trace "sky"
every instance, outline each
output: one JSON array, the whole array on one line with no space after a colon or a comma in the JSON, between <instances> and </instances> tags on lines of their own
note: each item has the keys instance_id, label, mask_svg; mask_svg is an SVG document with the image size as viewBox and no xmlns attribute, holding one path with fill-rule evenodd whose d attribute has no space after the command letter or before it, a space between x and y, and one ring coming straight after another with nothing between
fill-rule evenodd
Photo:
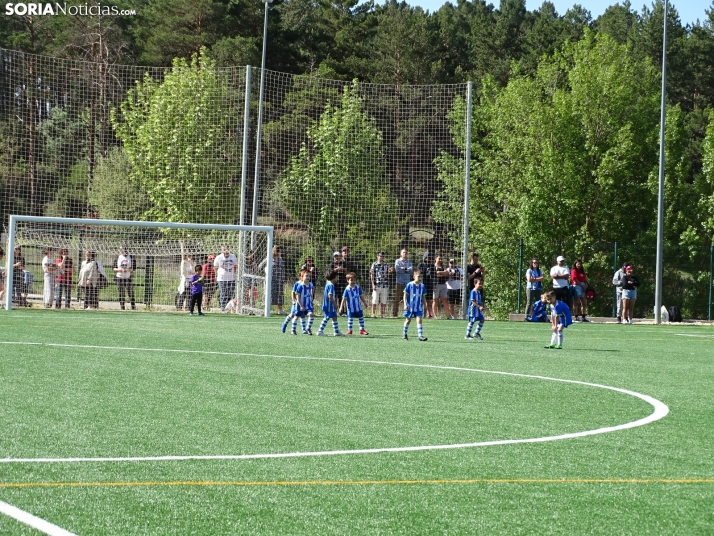
<instances>
[{"instance_id":1,"label":"sky","mask_svg":"<svg viewBox=\"0 0 714 536\"><path fill-rule=\"evenodd\" d=\"M677 9L683 25L694 23L698 19L703 22L706 17L705 10L712 8L712 0L677 0L669 3ZM594 20L603 13L608 6L616 4L619 0L550 0L555 6L558 14L563 15L569 8L578 3L591 12ZM432 12L437 10L444 4L446 0L407 0L408 4L421 7ZM651 6L652 0L630 0L633 8L640 12L643 5ZM532 11L539 8L542 4L542 0L526 0L527 10ZM487 0L487 2L492 3L498 8L499 0ZM452 0L453 4L457 2Z\"/></svg>"}]
</instances>

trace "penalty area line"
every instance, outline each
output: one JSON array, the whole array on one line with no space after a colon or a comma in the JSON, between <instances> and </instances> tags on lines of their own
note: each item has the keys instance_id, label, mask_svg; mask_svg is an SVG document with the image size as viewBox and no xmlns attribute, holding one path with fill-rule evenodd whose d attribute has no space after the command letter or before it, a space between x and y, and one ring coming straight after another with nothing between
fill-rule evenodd
<instances>
[{"instance_id":1,"label":"penalty area line","mask_svg":"<svg viewBox=\"0 0 714 536\"><path fill-rule=\"evenodd\" d=\"M0 483L0 488L57 488L80 487L85 488L98 487L132 487L217 486L253 487L268 486L357 486L380 485L416 485L459 484L710 484L714 483L714 479L704 479L672 478L668 479L638 478L576 478L554 479L536 479L516 478L510 479L488 478L478 478L476 479L423 479L347 480L317 480L295 481L136 481L114 482L32 482Z\"/></svg>"},{"instance_id":2,"label":"penalty area line","mask_svg":"<svg viewBox=\"0 0 714 536\"><path fill-rule=\"evenodd\" d=\"M29 526L41 532L50 536L76 536L76 535L60 527L40 518L7 503L0 501L0 513L12 518L19 522Z\"/></svg>"}]
</instances>

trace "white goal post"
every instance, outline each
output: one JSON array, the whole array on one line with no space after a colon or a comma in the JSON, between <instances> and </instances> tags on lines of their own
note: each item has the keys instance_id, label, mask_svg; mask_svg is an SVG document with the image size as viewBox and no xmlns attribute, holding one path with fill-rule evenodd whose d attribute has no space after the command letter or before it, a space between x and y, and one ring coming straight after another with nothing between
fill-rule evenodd
<instances>
[{"instance_id":1,"label":"white goal post","mask_svg":"<svg viewBox=\"0 0 714 536\"><path fill-rule=\"evenodd\" d=\"M228 245L237 258L235 274L235 302L231 308L235 312L270 316L273 260L274 229L270 226L252 226L93 219L10 215L7 242L7 273L5 285L5 310L12 310L14 289L13 279L20 276L13 269L16 246L38 249L50 247L56 251L63 248L73 252L78 261L83 250L98 250L106 256L116 254L118 245L126 244L145 260L147 266L164 268L164 264L170 263L170 273L174 284L179 278L179 263L187 254L195 255L205 261L209 255L220 254L221 244ZM144 307L171 309L171 303L153 304L150 298ZM153 274L150 279L147 270L143 286L154 285ZM76 286L79 264L75 260L74 274ZM108 279L112 280L111 266L105 264ZM152 296L151 292L144 295Z\"/></svg>"}]
</instances>

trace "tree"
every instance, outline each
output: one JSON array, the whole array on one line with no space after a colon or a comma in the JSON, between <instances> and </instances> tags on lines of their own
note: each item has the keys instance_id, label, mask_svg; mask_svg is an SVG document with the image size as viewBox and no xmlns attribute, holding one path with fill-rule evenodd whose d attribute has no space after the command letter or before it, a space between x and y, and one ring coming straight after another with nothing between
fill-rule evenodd
<instances>
[{"instance_id":1,"label":"tree","mask_svg":"<svg viewBox=\"0 0 714 536\"><path fill-rule=\"evenodd\" d=\"M714 109L709 114L709 124L706 133L703 150L703 160L704 188L708 190L702 200L704 211L703 215L704 219L703 224L706 231L709 235L709 242L711 245L714 241Z\"/></svg>"},{"instance_id":2,"label":"tree","mask_svg":"<svg viewBox=\"0 0 714 536\"><path fill-rule=\"evenodd\" d=\"M113 110L111 119L118 136L123 142L131 167L131 177L147 195L153 205L143 216L161 221L178 222L231 223L235 216L232 211L240 189L236 187L240 177L240 144L235 142L235 127L243 122L240 117L243 95L243 91L234 91L229 84L227 72L216 69L212 61L202 53L193 56L190 65L183 59L174 60L173 68L160 84L148 75L130 91L121 106L121 113Z\"/></svg>"},{"instance_id":3,"label":"tree","mask_svg":"<svg viewBox=\"0 0 714 536\"><path fill-rule=\"evenodd\" d=\"M362 100L358 95L358 84L345 87L339 106L329 101L317 124L308 129L309 144L303 144L299 154L291 159L277 185L278 197L285 208L293 218L307 225L316 244L324 247L345 243L355 244L355 249L373 253L374 248L396 243L397 214L396 199L390 195L383 157L382 134L375 126L375 122L362 111Z\"/></svg>"}]
</instances>

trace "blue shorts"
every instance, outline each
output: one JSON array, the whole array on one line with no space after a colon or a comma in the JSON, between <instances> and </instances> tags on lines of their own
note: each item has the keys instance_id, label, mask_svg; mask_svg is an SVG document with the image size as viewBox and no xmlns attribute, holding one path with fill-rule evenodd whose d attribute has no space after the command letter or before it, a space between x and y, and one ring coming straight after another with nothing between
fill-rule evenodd
<instances>
[{"instance_id":1,"label":"blue shorts","mask_svg":"<svg viewBox=\"0 0 714 536\"><path fill-rule=\"evenodd\" d=\"M477 311L473 313L469 313L468 321L471 323L480 322L485 320L483 313L481 311L477 309Z\"/></svg>"},{"instance_id":2,"label":"blue shorts","mask_svg":"<svg viewBox=\"0 0 714 536\"><path fill-rule=\"evenodd\" d=\"M350 318L363 318L364 316L364 314L362 310L355 312L348 312L347 315Z\"/></svg>"},{"instance_id":3,"label":"blue shorts","mask_svg":"<svg viewBox=\"0 0 714 536\"><path fill-rule=\"evenodd\" d=\"M636 299L637 297L637 293L636 289L630 289L632 290L624 289L622 291L622 299Z\"/></svg>"},{"instance_id":4,"label":"blue shorts","mask_svg":"<svg viewBox=\"0 0 714 536\"><path fill-rule=\"evenodd\" d=\"M423 317L423 311L419 310L408 310L404 311L403 316L406 318L410 318Z\"/></svg>"},{"instance_id":5,"label":"blue shorts","mask_svg":"<svg viewBox=\"0 0 714 536\"><path fill-rule=\"evenodd\" d=\"M311 307L301 310L299 305L294 305L291 310L291 314L298 317L303 317L307 316L308 313L313 313L313 308Z\"/></svg>"},{"instance_id":6,"label":"blue shorts","mask_svg":"<svg viewBox=\"0 0 714 536\"><path fill-rule=\"evenodd\" d=\"M579 285L575 285L574 288L575 297L580 298L586 297L585 296L585 291L584 287Z\"/></svg>"},{"instance_id":7,"label":"blue shorts","mask_svg":"<svg viewBox=\"0 0 714 536\"><path fill-rule=\"evenodd\" d=\"M329 319L332 318L337 318L337 314L336 311L332 310L325 311L327 310L323 309L324 317Z\"/></svg>"}]
</instances>

